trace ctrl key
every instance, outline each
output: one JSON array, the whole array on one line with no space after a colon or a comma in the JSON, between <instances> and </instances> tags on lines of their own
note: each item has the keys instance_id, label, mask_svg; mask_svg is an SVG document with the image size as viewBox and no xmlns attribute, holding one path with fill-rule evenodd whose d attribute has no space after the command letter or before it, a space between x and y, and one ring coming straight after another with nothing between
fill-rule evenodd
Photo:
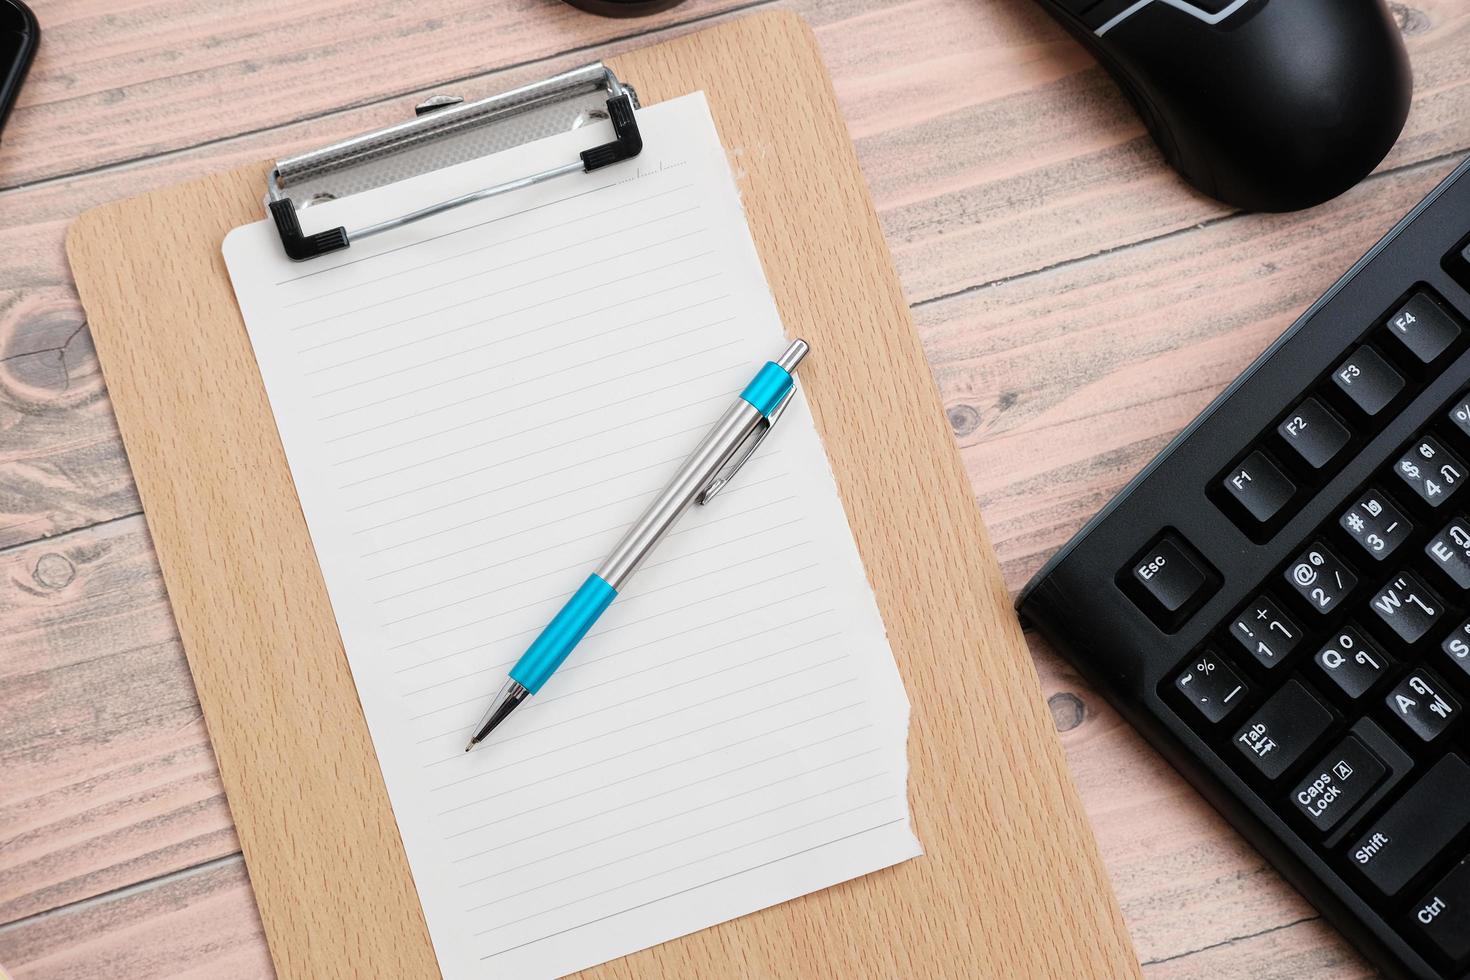
<instances>
[{"instance_id":1,"label":"ctrl key","mask_svg":"<svg viewBox=\"0 0 1470 980\"><path fill-rule=\"evenodd\" d=\"M1445 958L1458 963L1470 957L1470 858L1459 864L1413 907L1412 914L1420 930Z\"/></svg>"}]
</instances>

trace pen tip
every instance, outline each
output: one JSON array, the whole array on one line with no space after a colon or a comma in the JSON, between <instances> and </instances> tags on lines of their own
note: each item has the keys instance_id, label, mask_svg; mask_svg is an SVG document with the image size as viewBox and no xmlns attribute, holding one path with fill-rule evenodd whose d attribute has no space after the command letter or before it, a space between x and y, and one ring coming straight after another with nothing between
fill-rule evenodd
<instances>
[{"instance_id":1,"label":"pen tip","mask_svg":"<svg viewBox=\"0 0 1470 980\"><path fill-rule=\"evenodd\" d=\"M471 751L477 743L472 739L466 746L464 751L467 752Z\"/></svg>"}]
</instances>

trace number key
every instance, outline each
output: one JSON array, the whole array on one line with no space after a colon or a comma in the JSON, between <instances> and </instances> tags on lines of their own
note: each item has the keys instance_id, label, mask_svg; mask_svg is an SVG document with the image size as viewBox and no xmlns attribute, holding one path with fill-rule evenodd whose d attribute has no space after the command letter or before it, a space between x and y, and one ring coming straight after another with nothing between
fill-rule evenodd
<instances>
[{"instance_id":1,"label":"number key","mask_svg":"<svg viewBox=\"0 0 1470 980\"><path fill-rule=\"evenodd\" d=\"M1300 555L1284 572L1284 578L1308 603L1316 611L1325 615L1337 606L1351 591L1357 582L1356 578L1337 557L1318 541Z\"/></svg>"},{"instance_id":2,"label":"number key","mask_svg":"<svg viewBox=\"0 0 1470 980\"><path fill-rule=\"evenodd\" d=\"M1458 400L1447 414L1446 419L1464 435L1470 436L1470 391L1461 394Z\"/></svg>"},{"instance_id":3,"label":"number key","mask_svg":"<svg viewBox=\"0 0 1470 980\"><path fill-rule=\"evenodd\" d=\"M1257 598L1236 617L1231 627L1230 633L1242 647L1268 669L1284 661L1298 645L1302 631L1276 605L1271 599L1263 595Z\"/></svg>"},{"instance_id":4,"label":"number key","mask_svg":"<svg viewBox=\"0 0 1470 980\"><path fill-rule=\"evenodd\" d=\"M1458 489L1466 474L1465 464L1446 450L1434 436L1425 435L1405 452L1393 469L1402 481L1431 506L1439 507Z\"/></svg>"},{"instance_id":5,"label":"number key","mask_svg":"<svg viewBox=\"0 0 1470 980\"><path fill-rule=\"evenodd\" d=\"M1414 529L1387 497L1375 490L1368 490L1340 518L1339 523L1364 549L1373 558L1380 561L1390 556Z\"/></svg>"}]
</instances>

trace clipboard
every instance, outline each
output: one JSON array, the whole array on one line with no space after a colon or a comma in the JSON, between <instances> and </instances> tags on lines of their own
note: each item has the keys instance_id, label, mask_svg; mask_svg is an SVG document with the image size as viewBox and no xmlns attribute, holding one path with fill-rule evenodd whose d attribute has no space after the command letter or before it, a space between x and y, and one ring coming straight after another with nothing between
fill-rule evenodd
<instances>
[{"instance_id":1,"label":"clipboard","mask_svg":"<svg viewBox=\"0 0 1470 980\"><path fill-rule=\"evenodd\" d=\"M752 232L787 331L811 338L826 354L803 381L911 702L909 796L925 857L714 927L588 972L607 977L772 976L1131 976L1139 968L1062 757L1039 687L812 35L799 17L769 11L612 59L608 67L651 101L703 89L732 159ZM333 616L219 247L227 231L260 217L272 164L261 163L88 211L70 229L68 251L130 458L229 800L277 972L283 977L436 976L437 968Z\"/></svg>"}]
</instances>

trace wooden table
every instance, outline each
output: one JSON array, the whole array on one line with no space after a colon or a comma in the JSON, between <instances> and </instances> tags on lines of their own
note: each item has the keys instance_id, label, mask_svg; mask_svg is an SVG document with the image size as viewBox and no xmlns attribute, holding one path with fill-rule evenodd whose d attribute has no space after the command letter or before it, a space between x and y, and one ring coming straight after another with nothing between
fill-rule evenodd
<instances>
[{"instance_id":1,"label":"wooden table","mask_svg":"<svg viewBox=\"0 0 1470 980\"><path fill-rule=\"evenodd\" d=\"M187 669L61 244L68 221L89 206L220 168L285 154L395 120L442 81L467 94L486 93L773 3L694 0L658 17L628 22L591 18L554 2L339 0L269 4L199 0L36 0L46 40L0 150L0 924L0 961L20 977L267 976L271 967ZM1448 172L1470 145L1470 1L1421 0L1393 5L1412 49L1418 92L1405 136L1377 176L1336 202L1297 216L1239 216L1189 191L1164 167L1141 125L1101 69L1027 0L781 0L814 24L1008 582L1015 588L1410 206ZM1157 976L1359 976L1371 971L1044 643L1032 644L1063 742L1147 972Z\"/></svg>"}]
</instances>

